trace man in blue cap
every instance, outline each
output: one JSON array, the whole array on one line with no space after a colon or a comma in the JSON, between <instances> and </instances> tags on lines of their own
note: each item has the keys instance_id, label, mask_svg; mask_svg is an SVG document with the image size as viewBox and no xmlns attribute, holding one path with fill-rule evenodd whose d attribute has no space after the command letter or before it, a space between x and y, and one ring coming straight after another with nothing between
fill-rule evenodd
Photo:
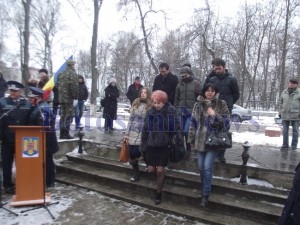
<instances>
[{"instance_id":1,"label":"man in blue cap","mask_svg":"<svg viewBox=\"0 0 300 225\"><path fill-rule=\"evenodd\" d=\"M14 159L15 149L15 131L8 126L13 125L27 125L31 106L28 100L27 100L21 96L23 91L24 85L16 81L8 81L7 83L9 92L9 96L4 98L0 100L0 130L1 152L3 172L3 186L6 194L13 194L15 190L14 185L12 181L12 167Z\"/></svg>"},{"instance_id":2,"label":"man in blue cap","mask_svg":"<svg viewBox=\"0 0 300 225\"><path fill-rule=\"evenodd\" d=\"M45 131L46 135L46 187L53 187L55 180L55 165L53 159L53 154L57 152L59 148L55 131L55 118L51 108L47 102L43 100L43 95L44 91L42 89L34 87L29 87L31 92L28 96L32 105L33 109L29 116L29 125L44 126L43 130Z\"/></svg>"}]
</instances>

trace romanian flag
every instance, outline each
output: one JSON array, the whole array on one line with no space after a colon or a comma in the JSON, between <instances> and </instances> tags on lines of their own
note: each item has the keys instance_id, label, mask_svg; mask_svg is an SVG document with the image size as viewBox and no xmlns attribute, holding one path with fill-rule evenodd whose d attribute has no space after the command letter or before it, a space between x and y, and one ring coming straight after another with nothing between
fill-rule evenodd
<instances>
[{"instance_id":1,"label":"romanian flag","mask_svg":"<svg viewBox=\"0 0 300 225\"><path fill-rule=\"evenodd\" d=\"M46 100L47 100L47 99L55 85L57 81L58 77L58 76L62 71L66 69L67 65L67 61L65 61L61 66L56 72L49 80L44 86L42 89L45 91L43 95L43 99ZM73 55L71 55L67 60L73 60Z\"/></svg>"}]
</instances>

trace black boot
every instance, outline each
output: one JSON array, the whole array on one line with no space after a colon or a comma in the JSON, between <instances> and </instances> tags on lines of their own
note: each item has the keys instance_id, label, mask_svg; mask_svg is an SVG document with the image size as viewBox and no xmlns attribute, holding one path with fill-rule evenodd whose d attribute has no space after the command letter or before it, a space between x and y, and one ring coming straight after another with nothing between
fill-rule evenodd
<instances>
[{"instance_id":1,"label":"black boot","mask_svg":"<svg viewBox=\"0 0 300 225\"><path fill-rule=\"evenodd\" d=\"M64 139L65 134L64 133L65 131L62 127L60 130L60 139Z\"/></svg>"},{"instance_id":2,"label":"black boot","mask_svg":"<svg viewBox=\"0 0 300 225\"><path fill-rule=\"evenodd\" d=\"M69 130L66 130L65 133L64 139L74 139L74 136L72 136L69 134Z\"/></svg>"},{"instance_id":3,"label":"black boot","mask_svg":"<svg viewBox=\"0 0 300 225\"><path fill-rule=\"evenodd\" d=\"M157 205L161 203L161 193L157 193L155 200L155 205Z\"/></svg>"},{"instance_id":4,"label":"black boot","mask_svg":"<svg viewBox=\"0 0 300 225\"><path fill-rule=\"evenodd\" d=\"M134 182L139 180L139 165L137 160L136 160L132 163L133 171L133 175L130 179L131 182Z\"/></svg>"},{"instance_id":5,"label":"black boot","mask_svg":"<svg viewBox=\"0 0 300 225\"><path fill-rule=\"evenodd\" d=\"M207 195L208 196L202 195L201 197L200 206L202 207L206 207L208 203L208 200L209 196Z\"/></svg>"}]
</instances>

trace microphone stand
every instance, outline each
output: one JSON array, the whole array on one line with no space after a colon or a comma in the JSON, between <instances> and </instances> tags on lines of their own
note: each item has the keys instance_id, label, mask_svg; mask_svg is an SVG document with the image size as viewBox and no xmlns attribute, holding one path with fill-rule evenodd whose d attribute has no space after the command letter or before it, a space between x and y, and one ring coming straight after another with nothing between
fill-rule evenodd
<instances>
[{"instance_id":1,"label":"microphone stand","mask_svg":"<svg viewBox=\"0 0 300 225\"><path fill-rule=\"evenodd\" d=\"M53 205L55 205L59 203L59 201L49 204L46 203L46 180L45 176L46 170L46 164L45 162L46 158L45 153L46 149L45 148L43 152L42 150L43 164L42 162L43 180L43 204L40 206L35 207L30 209L21 211L21 213L27 212L33 210L41 208L45 208L50 215L53 220L55 220L55 218L48 208L48 206ZM39 103L37 103L37 106L39 110L42 120L43 132L43 136L44 136L43 140L45 140L46 136L46 132L44 132L44 118L45 118L44 114L43 114L41 109Z\"/></svg>"}]
</instances>

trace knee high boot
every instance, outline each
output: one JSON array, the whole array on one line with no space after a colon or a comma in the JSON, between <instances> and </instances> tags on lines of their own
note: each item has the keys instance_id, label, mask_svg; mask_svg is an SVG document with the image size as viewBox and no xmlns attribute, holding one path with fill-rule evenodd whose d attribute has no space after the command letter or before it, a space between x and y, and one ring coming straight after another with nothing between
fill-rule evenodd
<instances>
[{"instance_id":1,"label":"knee high boot","mask_svg":"<svg viewBox=\"0 0 300 225\"><path fill-rule=\"evenodd\" d=\"M130 179L131 182L134 182L139 180L139 165L137 160L133 160L135 161L132 163L131 163L133 170L133 175Z\"/></svg>"}]
</instances>

